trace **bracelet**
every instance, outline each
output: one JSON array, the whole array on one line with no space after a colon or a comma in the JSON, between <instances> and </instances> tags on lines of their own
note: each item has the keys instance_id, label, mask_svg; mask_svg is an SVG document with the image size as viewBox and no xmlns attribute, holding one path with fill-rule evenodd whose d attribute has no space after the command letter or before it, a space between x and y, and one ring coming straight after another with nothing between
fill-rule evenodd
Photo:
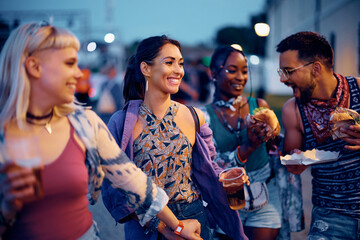
<instances>
[{"instance_id":1,"label":"bracelet","mask_svg":"<svg viewBox=\"0 0 360 240\"><path fill-rule=\"evenodd\" d=\"M235 158L236 162L241 166L244 166L247 161L247 159L243 160L240 156L240 146L238 146L236 151Z\"/></svg>"},{"instance_id":2,"label":"bracelet","mask_svg":"<svg viewBox=\"0 0 360 240\"><path fill-rule=\"evenodd\" d=\"M150 221L148 226L147 227L144 232L146 235L149 234L151 234L157 232L158 226L160 222L160 219L156 217L153 217Z\"/></svg>"}]
</instances>

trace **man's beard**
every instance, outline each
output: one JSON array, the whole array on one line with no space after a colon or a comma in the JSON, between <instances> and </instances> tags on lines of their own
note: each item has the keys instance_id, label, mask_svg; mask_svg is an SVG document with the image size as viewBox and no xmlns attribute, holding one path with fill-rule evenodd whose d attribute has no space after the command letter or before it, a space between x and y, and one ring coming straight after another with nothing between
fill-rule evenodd
<instances>
[{"instance_id":1,"label":"man's beard","mask_svg":"<svg viewBox=\"0 0 360 240\"><path fill-rule=\"evenodd\" d=\"M308 87L304 87L306 88L300 90L300 102L303 104L305 104L311 101L311 99L313 92L315 88L315 84L313 80L312 80Z\"/></svg>"}]
</instances>

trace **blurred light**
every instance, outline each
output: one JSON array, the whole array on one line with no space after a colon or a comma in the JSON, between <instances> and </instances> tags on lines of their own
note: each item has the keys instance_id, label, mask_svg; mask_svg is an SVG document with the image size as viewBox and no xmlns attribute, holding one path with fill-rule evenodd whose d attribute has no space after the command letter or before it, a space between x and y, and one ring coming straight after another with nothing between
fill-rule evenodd
<instances>
[{"instance_id":1,"label":"blurred light","mask_svg":"<svg viewBox=\"0 0 360 240\"><path fill-rule=\"evenodd\" d=\"M254 65L258 65L260 62L260 61L259 57L255 55L251 55L250 58L250 63Z\"/></svg>"},{"instance_id":2,"label":"blurred light","mask_svg":"<svg viewBox=\"0 0 360 240\"><path fill-rule=\"evenodd\" d=\"M240 51L243 51L243 48L238 44L232 44L231 47Z\"/></svg>"},{"instance_id":3,"label":"blurred light","mask_svg":"<svg viewBox=\"0 0 360 240\"><path fill-rule=\"evenodd\" d=\"M258 23L256 24L255 24L254 28L257 35L261 37L265 37L269 35L270 31L270 26L268 24L264 23Z\"/></svg>"},{"instance_id":4,"label":"blurred light","mask_svg":"<svg viewBox=\"0 0 360 240\"><path fill-rule=\"evenodd\" d=\"M88 93L89 97L92 98L96 96L96 90L94 88L90 88L89 92Z\"/></svg>"},{"instance_id":5,"label":"blurred light","mask_svg":"<svg viewBox=\"0 0 360 240\"><path fill-rule=\"evenodd\" d=\"M112 33L107 33L104 37L104 41L107 43L112 43L115 39L115 35Z\"/></svg>"},{"instance_id":6,"label":"blurred light","mask_svg":"<svg viewBox=\"0 0 360 240\"><path fill-rule=\"evenodd\" d=\"M92 52L96 50L97 46L95 42L90 42L87 46L87 50L88 52Z\"/></svg>"}]
</instances>

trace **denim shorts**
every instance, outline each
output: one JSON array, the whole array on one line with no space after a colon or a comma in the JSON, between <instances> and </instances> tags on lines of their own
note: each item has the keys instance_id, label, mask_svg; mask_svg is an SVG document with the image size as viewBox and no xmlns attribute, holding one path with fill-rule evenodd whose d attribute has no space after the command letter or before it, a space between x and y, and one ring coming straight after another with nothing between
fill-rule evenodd
<instances>
[{"instance_id":1,"label":"denim shorts","mask_svg":"<svg viewBox=\"0 0 360 240\"><path fill-rule=\"evenodd\" d=\"M87 232L86 232L79 238L77 239L80 240L100 240L99 235L99 230L95 221L93 219L93 223L92 225Z\"/></svg>"},{"instance_id":2,"label":"denim shorts","mask_svg":"<svg viewBox=\"0 0 360 240\"><path fill-rule=\"evenodd\" d=\"M268 203L258 210L249 212L243 212L239 209L239 213L243 226L251 227L266 228L271 228L276 229L281 227L281 221L282 211L278 188L277 187L275 178L272 178L267 184L269 195L269 199Z\"/></svg>"},{"instance_id":3,"label":"denim shorts","mask_svg":"<svg viewBox=\"0 0 360 240\"><path fill-rule=\"evenodd\" d=\"M167 205L174 214L179 220L190 219L197 219L201 225L201 237L204 239L212 239L211 234L211 232L208 219L203 205L203 202L200 198L191 203L171 203Z\"/></svg>"},{"instance_id":4,"label":"denim shorts","mask_svg":"<svg viewBox=\"0 0 360 240\"><path fill-rule=\"evenodd\" d=\"M354 240L360 239L360 220L352 218L352 217L337 213L328 209L314 206L312 212L311 222L309 234L307 240Z\"/></svg>"}]
</instances>

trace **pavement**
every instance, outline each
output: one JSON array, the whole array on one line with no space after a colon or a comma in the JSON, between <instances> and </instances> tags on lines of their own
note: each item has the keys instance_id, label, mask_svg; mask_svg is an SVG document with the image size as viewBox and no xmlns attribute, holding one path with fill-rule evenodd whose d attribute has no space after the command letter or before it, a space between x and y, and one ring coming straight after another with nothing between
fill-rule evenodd
<instances>
[{"instance_id":1,"label":"pavement","mask_svg":"<svg viewBox=\"0 0 360 240\"><path fill-rule=\"evenodd\" d=\"M121 240L125 239L123 225L121 224L117 224L105 207L100 196L98 201L94 206L88 206L93 215L93 217L97 223L100 230L100 238L104 240L113 239ZM305 217L305 228L303 231L294 233L291 234L291 240L302 240L306 239L309 229L311 218L312 203L311 202L311 191L312 185L311 181L312 179L310 171L310 167L301 174L302 179L303 201L303 205Z\"/></svg>"},{"instance_id":2,"label":"pavement","mask_svg":"<svg viewBox=\"0 0 360 240\"><path fill-rule=\"evenodd\" d=\"M311 222L312 200L311 202L312 188L312 184L311 167L309 167L301 174L302 186L303 202L303 206L305 218L305 228L303 231L299 232L291 233L291 240L305 240L307 237L309 231L309 227Z\"/></svg>"},{"instance_id":3,"label":"pavement","mask_svg":"<svg viewBox=\"0 0 360 240\"><path fill-rule=\"evenodd\" d=\"M123 224L117 224L105 207L102 200L102 198L100 195L98 202L94 205L90 205L89 208L93 215L93 219L97 222L97 225L100 231L100 239L104 240L108 240L112 239L121 240L125 239L124 229Z\"/></svg>"}]
</instances>

